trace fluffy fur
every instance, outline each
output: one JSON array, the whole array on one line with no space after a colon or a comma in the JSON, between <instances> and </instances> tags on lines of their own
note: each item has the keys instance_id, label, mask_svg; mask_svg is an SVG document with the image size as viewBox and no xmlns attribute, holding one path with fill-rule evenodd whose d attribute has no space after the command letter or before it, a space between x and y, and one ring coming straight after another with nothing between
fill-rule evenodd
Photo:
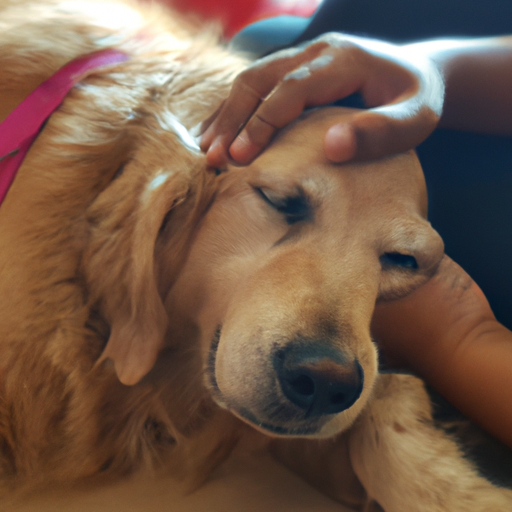
<instances>
[{"instance_id":1,"label":"fluffy fur","mask_svg":"<svg viewBox=\"0 0 512 512\"><path fill-rule=\"evenodd\" d=\"M0 210L0 477L6 489L41 482L122 475L143 466L166 467L195 480L223 460L240 437L270 439L275 455L330 496L360 509L374 499L387 512L501 512L512 508L512 493L486 482L464 458L454 442L433 426L429 400L419 379L403 375L380 375L369 326L375 302L407 294L431 275L443 254L442 241L427 222L424 184L419 164L412 153L377 162L336 167L323 160L321 135L333 111L314 111L283 132L268 150L248 168L207 169L203 155L187 146L180 135L180 126L193 127L216 109L245 61L229 53L201 28L155 6L88 0L24 2L2 0L0 19L0 87L3 91L2 111L7 112L24 94L73 58L110 46L129 53L129 61L94 72L73 89L37 138ZM287 376L297 370L290 360L300 359L308 383L324 377L352 393L354 400L329 396L329 406L303 407L309 391ZM386 256L398 254L415 259L413 268Z\"/></svg>"}]
</instances>

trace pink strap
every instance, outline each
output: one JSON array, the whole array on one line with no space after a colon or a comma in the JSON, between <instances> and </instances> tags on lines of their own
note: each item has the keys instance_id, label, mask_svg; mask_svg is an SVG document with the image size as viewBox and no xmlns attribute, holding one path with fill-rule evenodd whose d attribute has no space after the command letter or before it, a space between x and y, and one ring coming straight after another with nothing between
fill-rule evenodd
<instances>
[{"instance_id":1,"label":"pink strap","mask_svg":"<svg viewBox=\"0 0 512 512\"><path fill-rule=\"evenodd\" d=\"M124 53L114 50L104 50L74 60L63 67L31 93L0 125L0 205L3 200L15 176L18 169L45 121L61 103L71 88L88 74L92 70L126 61L129 57Z\"/></svg>"}]
</instances>

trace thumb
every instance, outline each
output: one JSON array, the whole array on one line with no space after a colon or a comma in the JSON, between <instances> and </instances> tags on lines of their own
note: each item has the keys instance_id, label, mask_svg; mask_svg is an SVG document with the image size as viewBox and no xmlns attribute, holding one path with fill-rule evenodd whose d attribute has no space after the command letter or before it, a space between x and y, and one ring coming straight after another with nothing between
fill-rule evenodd
<instances>
[{"instance_id":1,"label":"thumb","mask_svg":"<svg viewBox=\"0 0 512 512\"><path fill-rule=\"evenodd\" d=\"M337 163L352 160L370 160L405 151L412 149L425 140L436 127L439 117L432 109L425 107L411 115L403 115L408 112L403 103L356 112L329 128L324 137L324 148L326 156L332 161Z\"/></svg>"},{"instance_id":2,"label":"thumb","mask_svg":"<svg viewBox=\"0 0 512 512\"><path fill-rule=\"evenodd\" d=\"M327 157L330 160L337 163L347 161L353 159L356 153L357 145L356 136L352 126L346 123L333 125L326 133L324 140L324 150Z\"/></svg>"}]
</instances>

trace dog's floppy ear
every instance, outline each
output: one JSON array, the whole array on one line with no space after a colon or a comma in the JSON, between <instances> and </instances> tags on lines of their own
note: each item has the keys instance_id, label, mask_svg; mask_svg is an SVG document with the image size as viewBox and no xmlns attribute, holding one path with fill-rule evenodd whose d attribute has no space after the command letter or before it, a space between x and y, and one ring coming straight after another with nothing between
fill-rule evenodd
<instances>
[{"instance_id":1,"label":"dog's floppy ear","mask_svg":"<svg viewBox=\"0 0 512 512\"><path fill-rule=\"evenodd\" d=\"M123 270L123 275L118 275L118 294L106 298L105 303L111 328L109 340L101 357L113 359L118 377L121 382L128 385L137 383L152 367L162 344L167 326L167 316L158 292L153 265L153 251L160 224L152 212L148 215L143 205L139 205L138 217L134 223L129 244L119 248L119 256L127 260Z\"/></svg>"},{"instance_id":2,"label":"dog's floppy ear","mask_svg":"<svg viewBox=\"0 0 512 512\"><path fill-rule=\"evenodd\" d=\"M159 170L150 174L138 171L134 162L99 196L88 212L88 217L91 233L87 251L84 258L84 268L87 278L91 301L111 326L109 339L100 360L112 358L120 382L129 385L137 383L152 368L164 341L168 320L158 289L154 266L155 245L165 218L172 217L175 208L188 197L195 204L193 196L197 196L197 190L192 190L190 172L183 172ZM183 245L177 242L177 248Z\"/></svg>"}]
</instances>

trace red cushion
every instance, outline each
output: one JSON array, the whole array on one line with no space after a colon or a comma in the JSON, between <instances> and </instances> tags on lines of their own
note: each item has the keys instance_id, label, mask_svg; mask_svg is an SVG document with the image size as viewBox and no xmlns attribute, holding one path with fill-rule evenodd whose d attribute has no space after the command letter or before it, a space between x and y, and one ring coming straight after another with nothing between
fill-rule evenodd
<instances>
[{"instance_id":1,"label":"red cushion","mask_svg":"<svg viewBox=\"0 0 512 512\"><path fill-rule=\"evenodd\" d=\"M226 37L230 37L247 25L262 18L284 14L300 16L311 16L321 2L321 0L245 0L241 1L231 0L163 0L179 10L183 12L193 12L199 14L205 18L218 20L222 22L225 28L224 32Z\"/></svg>"}]
</instances>

